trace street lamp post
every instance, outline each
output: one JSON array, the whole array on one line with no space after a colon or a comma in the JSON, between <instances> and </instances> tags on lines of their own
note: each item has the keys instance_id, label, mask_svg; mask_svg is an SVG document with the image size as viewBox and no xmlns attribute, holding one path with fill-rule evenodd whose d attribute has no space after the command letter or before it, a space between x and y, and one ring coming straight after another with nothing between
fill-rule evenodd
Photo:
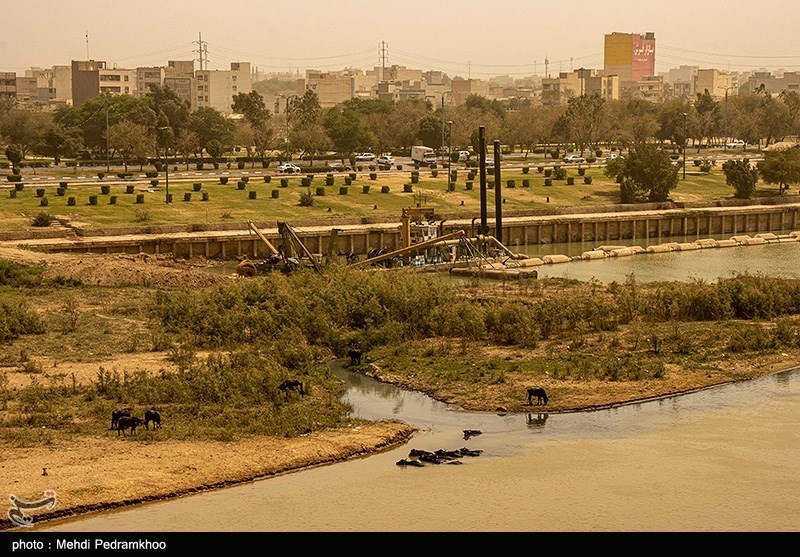
<instances>
[{"instance_id":1,"label":"street lamp post","mask_svg":"<svg viewBox=\"0 0 800 557\"><path fill-rule=\"evenodd\" d=\"M167 204L170 203L169 188L169 172L168 149L168 142L165 140L165 196L165 201ZM168 127L159 127L158 130L161 131L165 131L171 129Z\"/></svg>"},{"instance_id":2,"label":"street lamp post","mask_svg":"<svg viewBox=\"0 0 800 557\"><path fill-rule=\"evenodd\" d=\"M441 161L443 167L444 165L444 152L445 130L445 97L450 91L446 91L441 94L441 117L442 121L441 156Z\"/></svg>"},{"instance_id":3,"label":"street lamp post","mask_svg":"<svg viewBox=\"0 0 800 557\"><path fill-rule=\"evenodd\" d=\"M686 149L688 141L687 128L687 121L688 113L684 112L682 114L684 122L684 133L683 156L683 180L687 179L686 178Z\"/></svg>"},{"instance_id":4,"label":"street lamp post","mask_svg":"<svg viewBox=\"0 0 800 557\"><path fill-rule=\"evenodd\" d=\"M728 133L728 90L734 90L734 86L722 87L725 91L725 96L724 119L724 125L725 141L724 150L727 151Z\"/></svg>"},{"instance_id":5,"label":"street lamp post","mask_svg":"<svg viewBox=\"0 0 800 557\"><path fill-rule=\"evenodd\" d=\"M290 161L290 157L289 134L289 107L290 97L286 96L286 109L285 113L286 121L286 163L288 164Z\"/></svg>"},{"instance_id":6,"label":"street lamp post","mask_svg":"<svg viewBox=\"0 0 800 557\"><path fill-rule=\"evenodd\" d=\"M451 173L452 153L451 155L452 143L452 129L453 121L447 121L448 129L448 181L447 179L448 187L448 191L450 191L451 179L452 174Z\"/></svg>"}]
</instances>

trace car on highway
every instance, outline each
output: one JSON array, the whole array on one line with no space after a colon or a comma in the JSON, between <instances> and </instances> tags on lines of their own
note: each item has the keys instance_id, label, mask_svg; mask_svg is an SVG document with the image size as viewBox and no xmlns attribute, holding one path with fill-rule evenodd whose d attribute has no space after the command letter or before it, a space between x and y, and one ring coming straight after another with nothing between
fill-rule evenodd
<instances>
[{"instance_id":1,"label":"car on highway","mask_svg":"<svg viewBox=\"0 0 800 557\"><path fill-rule=\"evenodd\" d=\"M613 153L615 152L609 153L605 156L605 160L607 161L610 161L616 159L620 157L619 153L615 153Z\"/></svg>"},{"instance_id":2,"label":"car on highway","mask_svg":"<svg viewBox=\"0 0 800 557\"><path fill-rule=\"evenodd\" d=\"M338 161L330 162L327 165L328 168L333 171L338 171L342 172L351 170L349 166L343 163Z\"/></svg>"},{"instance_id":3,"label":"car on highway","mask_svg":"<svg viewBox=\"0 0 800 557\"><path fill-rule=\"evenodd\" d=\"M299 173L303 170L298 166L291 163L284 163L277 167L278 172L285 173Z\"/></svg>"},{"instance_id":4,"label":"car on highway","mask_svg":"<svg viewBox=\"0 0 800 557\"><path fill-rule=\"evenodd\" d=\"M373 153L361 153L356 156L355 159L356 162L371 162L375 161L376 157Z\"/></svg>"},{"instance_id":5,"label":"car on highway","mask_svg":"<svg viewBox=\"0 0 800 557\"><path fill-rule=\"evenodd\" d=\"M570 163L578 164L582 164L586 162L585 158L577 154L569 154L562 158L563 163L572 164Z\"/></svg>"},{"instance_id":6,"label":"car on highway","mask_svg":"<svg viewBox=\"0 0 800 557\"><path fill-rule=\"evenodd\" d=\"M744 148L746 147L746 143L744 141L740 140L735 140L725 144L726 149L727 148Z\"/></svg>"},{"instance_id":7,"label":"car on highway","mask_svg":"<svg viewBox=\"0 0 800 557\"><path fill-rule=\"evenodd\" d=\"M395 163L395 159L391 156L387 155L381 155L383 156L377 158L376 162L380 165L387 165L391 166Z\"/></svg>"}]
</instances>

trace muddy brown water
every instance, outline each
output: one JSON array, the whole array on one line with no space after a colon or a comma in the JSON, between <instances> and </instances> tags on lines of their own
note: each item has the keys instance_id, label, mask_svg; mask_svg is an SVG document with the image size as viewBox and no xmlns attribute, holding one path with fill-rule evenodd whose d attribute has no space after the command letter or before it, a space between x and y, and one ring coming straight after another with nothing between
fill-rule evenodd
<instances>
[{"instance_id":1,"label":"muddy brown water","mask_svg":"<svg viewBox=\"0 0 800 557\"><path fill-rule=\"evenodd\" d=\"M346 396L358 416L374 419L399 418L419 426L420 432L399 448L362 459L310 469L211 492L38 526L38 531L88 531L429 532L572 532L583 531L646 532L799 531L800 523L800 367L749 382L722 386L691 394L605 410L570 414L517 414L467 413L414 392L405 391L341 369L335 369L351 384ZM463 448L482 450L480 457L463 457L461 465L428 465L421 469L396 466L414 448L430 450ZM482 434L464 441L463 429L479 429Z\"/></svg>"}]
</instances>

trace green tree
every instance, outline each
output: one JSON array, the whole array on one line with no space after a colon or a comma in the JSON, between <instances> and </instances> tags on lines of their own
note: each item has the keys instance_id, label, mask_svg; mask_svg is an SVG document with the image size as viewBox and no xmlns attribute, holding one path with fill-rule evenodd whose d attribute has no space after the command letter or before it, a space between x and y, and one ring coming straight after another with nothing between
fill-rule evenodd
<instances>
[{"instance_id":1,"label":"green tree","mask_svg":"<svg viewBox=\"0 0 800 557\"><path fill-rule=\"evenodd\" d=\"M217 158L232 148L235 142L236 134L236 127L234 122L212 107L202 107L190 113L187 124L188 129L198 136L202 155L202 150L206 150L210 156ZM213 141L214 144L208 147Z\"/></svg>"},{"instance_id":2,"label":"green tree","mask_svg":"<svg viewBox=\"0 0 800 557\"><path fill-rule=\"evenodd\" d=\"M768 95L762 97L760 109L758 113L758 119L760 124L761 136L765 138L765 145L769 145L774 141L778 141L789 131L790 127L789 121L790 117L789 108L779 99Z\"/></svg>"},{"instance_id":3,"label":"green tree","mask_svg":"<svg viewBox=\"0 0 800 557\"><path fill-rule=\"evenodd\" d=\"M442 124L440 118L432 115L428 115L421 119L419 124L419 128L417 132L417 137L422 144L434 148L442 144ZM455 138L458 134L454 129L453 135ZM461 141L455 140L458 145ZM459 123L463 123L463 120L459 120Z\"/></svg>"},{"instance_id":4,"label":"green tree","mask_svg":"<svg viewBox=\"0 0 800 557\"><path fill-rule=\"evenodd\" d=\"M757 144L761 137L761 126L759 120L759 112L761 105L761 96L751 93L731 96L728 98L727 119L727 125L731 136L742 140L751 145Z\"/></svg>"},{"instance_id":5,"label":"green tree","mask_svg":"<svg viewBox=\"0 0 800 557\"><path fill-rule=\"evenodd\" d=\"M264 97L258 92L253 90L248 93L238 93L233 96L233 103L231 107L234 113L241 114L247 122L252 126L257 126L268 120L270 114L265 104Z\"/></svg>"},{"instance_id":6,"label":"green tree","mask_svg":"<svg viewBox=\"0 0 800 557\"><path fill-rule=\"evenodd\" d=\"M262 159L266 158L266 154L273 146L275 139L275 133L273 128L269 121L267 121L253 128L253 144L255 151Z\"/></svg>"},{"instance_id":7,"label":"green tree","mask_svg":"<svg viewBox=\"0 0 800 557\"><path fill-rule=\"evenodd\" d=\"M634 146L625 157L619 158L609 162L604 169L606 176L613 178L622 177L621 190L622 200L627 203L645 200L652 202L662 202L667 200L669 193L678 183L678 167L673 165L667 153L654 144L642 143Z\"/></svg>"},{"instance_id":8,"label":"green tree","mask_svg":"<svg viewBox=\"0 0 800 557\"><path fill-rule=\"evenodd\" d=\"M758 172L766 184L779 184L779 193L782 194L788 189L790 184L800 182L800 147L795 147L788 148L765 152L765 158L757 164Z\"/></svg>"},{"instance_id":9,"label":"green tree","mask_svg":"<svg viewBox=\"0 0 800 557\"><path fill-rule=\"evenodd\" d=\"M758 179L759 172L757 168L753 167L748 159L737 160L731 159L722 164L722 169L726 177L726 183L734 188L736 198L747 199L751 197L755 190Z\"/></svg>"},{"instance_id":10,"label":"green tree","mask_svg":"<svg viewBox=\"0 0 800 557\"><path fill-rule=\"evenodd\" d=\"M432 111L429 102L422 100L402 100L397 102L394 109L388 117L388 125L389 133L386 142L396 147L409 148L415 144L422 119ZM377 118L381 118L378 114Z\"/></svg>"},{"instance_id":11,"label":"green tree","mask_svg":"<svg viewBox=\"0 0 800 557\"><path fill-rule=\"evenodd\" d=\"M310 123L301 127L294 132L292 136L292 144L303 153L301 156L310 157L310 162L313 167L314 158L318 153L326 151L330 148L331 142L323 125L319 123Z\"/></svg>"},{"instance_id":12,"label":"green tree","mask_svg":"<svg viewBox=\"0 0 800 557\"><path fill-rule=\"evenodd\" d=\"M40 144L36 147L36 151L42 155L52 157L57 165L63 157L76 157L83 145L79 130L72 128L68 128L52 121L45 131L41 138Z\"/></svg>"},{"instance_id":13,"label":"green tree","mask_svg":"<svg viewBox=\"0 0 800 557\"><path fill-rule=\"evenodd\" d=\"M6 157L12 165L12 166L17 167L23 159L23 154L22 150L19 146L14 144L11 144L6 147L5 152Z\"/></svg>"},{"instance_id":14,"label":"green tree","mask_svg":"<svg viewBox=\"0 0 800 557\"><path fill-rule=\"evenodd\" d=\"M41 142L42 137L51 121L50 115L46 113L20 109L13 109L6 113L0 121L0 134L7 144L17 145L21 151L23 160L34 147Z\"/></svg>"},{"instance_id":15,"label":"green tree","mask_svg":"<svg viewBox=\"0 0 800 557\"><path fill-rule=\"evenodd\" d=\"M709 144L717 133L719 129L720 113L719 102L713 98L707 89L702 94L698 93L697 98L694 104L694 121L698 142L698 152L703 139L707 139Z\"/></svg>"},{"instance_id":16,"label":"green tree","mask_svg":"<svg viewBox=\"0 0 800 557\"><path fill-rule=\"evenodd\" d=\"M104 153L106 145L106 101L108 101L108 123L109 127L123 120L145 126L155 138L160 119L146 98L139 99L127 94L115 95L103 94L89 100L79 107L63 107L56 111L54 117L55 121L65 127L80 130L85 147L97 153Z\"/></svg>"},{"instance_id":17,"label":"green tree","mask_svg":"<svg viewBox=\"0 0 800 557\"><path fill-rule=\"evenodd\" d=\"M141 165L155 150L155 138L145 126L132 122L123 120L114 124L109 129L109 148L118 152L122 158L126 173L127 171L129 162L133 160L139 160Z\"/></svg>"},{"instance_id":18,"label":"green tree","mask_svg":"<svg viewBox=\"0 0 800 557\"><path fill-rule=\"evenodd\" d=\"M604 101L597 92L590 95L584 95L570 98L568 102L566 115L569 125L570 131L570 135L575 142L582 155L584 150L592 146L602 113L602 108Z\"/></svg>"},{"instance_id":19,"label":"green tree","mask_svg":"<svg viewBox=\"0 0 800 557\"><path fill-rule=\"evenodd\" d=\"M341 154L348 156L357 151L363 151L369 149L376 141L374 136L365 124L361 116L357 110L351 108L333 107L325 111L323 117L323 125L332 143L334 149Z\"/></svg>"},{"instance_id":20,"label":"green tree","mask_svg":"<svg viewBox=\"0 0 800 557\"><path fill-rule=\"evenodd\" d=\"M322 111L316 92L308 88L303 95L294 99L290 104L290 108L291 120L294 128L298 129L304 126L316 125L320 123Z\"/></svg>"},{"instance_id":21,"label":"green tree","mask_svg":"<svg viewBox=\"0 0 800 557\"><path fill-rule=\"evenodd\" d=\"M157 85L152 85L145 98L151 109L156 114L157 120L157 127L170 127L172 134L161 134L169 136L159 141L159 145L163 147L174 142L174 140L180 132L185 128L191 111L189 102L181 98L170 88Z\"/></svg>"},{"instance_id":22,"label":"green tree","mask_svg":"<svg viewBox=\"0 0 800 557\"><path fill-rule=\"evenodd\" d=\"M177 135L174 145L176 152L182 156L186 165L186 169L189 170L189 159L193 154L197 154L202 151L202 149L199 136L194 132L188 129L182 129Z\"/></svg>"},{"instance_id":23,"label":"green tree","mask_svg":"<svg viewBox=\"0 0 800 557\"><path fill-rule=\"evenodd\" d=\"M655 136L659 141L670 141L673 151L684 145L687 140L688 130L688 126L684 127L684 120L683 113L690 113L690 106L687 101L680 99L674 99L666 102L659 106L656 116L658 127Z\"/></svg>"}]
</instances>

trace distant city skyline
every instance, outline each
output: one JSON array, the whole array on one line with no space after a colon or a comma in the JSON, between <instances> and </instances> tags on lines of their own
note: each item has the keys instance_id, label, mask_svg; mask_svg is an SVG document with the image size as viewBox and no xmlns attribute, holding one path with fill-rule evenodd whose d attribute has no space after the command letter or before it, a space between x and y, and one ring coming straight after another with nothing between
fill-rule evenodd
<instances>
[{"instance_id":1,"label":"distant city skyline","mask_svg":"<svg viewBox=\"0 0 800 557\"><path fill-rule=\"evenodd\" d=\"M31 67L49 67L87 59L104 60L112 67L163 65L169 60L198 59L198 34L207 45L209 69L226 69L232 61L248 61L262 73L281 72L303 73L307 68L329 71L350 67L365 69L380 65L379 43L386 42L386 62L426 70L441 70L453 76L487 79L501 74L516 77L545 74L545 58L550 75L582 67L603 68L603 36L611 32L656 34L656 73L683 65L734 71L773 70L800 71L800 34L794 29L800 17L800 4L795 0L774 0L759 4L737 0L696 2L676 0L643 3L630 0L608 0L602 3L575 0L567 5L516 0L496 2L450 1L435 3L418 0L375 2L344 0L334 3L317 0L299 0L291 4L268 1L241 0L232 9L207 2L137 0L132 2L31 0L9 4L3 12L12 23L0 38L0 71L23 72Z\"/></svg>"}]
</instances>

